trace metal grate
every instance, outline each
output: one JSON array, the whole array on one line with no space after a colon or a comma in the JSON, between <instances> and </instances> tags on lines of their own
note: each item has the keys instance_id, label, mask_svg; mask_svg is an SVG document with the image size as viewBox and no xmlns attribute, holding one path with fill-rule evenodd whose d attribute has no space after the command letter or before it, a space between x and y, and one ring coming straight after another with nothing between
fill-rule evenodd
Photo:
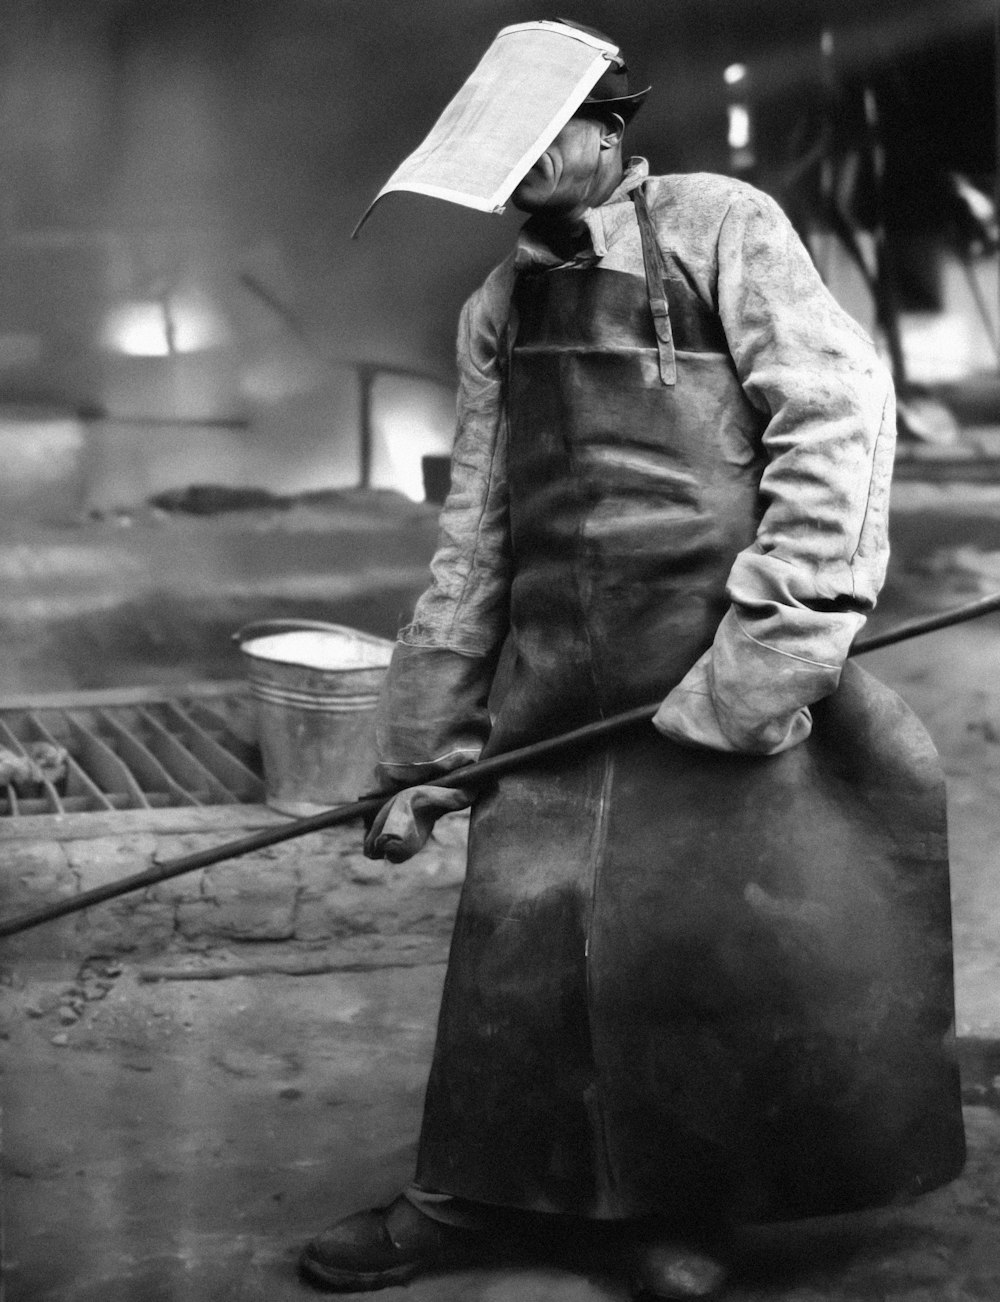
<instances>
[{"instance_id":1,"label":"metal grate","mask_svg":"<svg viewBox=\"0 0 1000 1302\"><path fill-rule=\"evenodd\" d=\"M0 785L0 818L119 810L254 804L265 798L252 704L244 690L227 693L117 702L105 700L60 706L20 704L15 708L0 708L0 746L24 759L36 758L49 747L58 748L58 774L51 777L43 770L30 780Z\"/></svg>"}]
</instances>

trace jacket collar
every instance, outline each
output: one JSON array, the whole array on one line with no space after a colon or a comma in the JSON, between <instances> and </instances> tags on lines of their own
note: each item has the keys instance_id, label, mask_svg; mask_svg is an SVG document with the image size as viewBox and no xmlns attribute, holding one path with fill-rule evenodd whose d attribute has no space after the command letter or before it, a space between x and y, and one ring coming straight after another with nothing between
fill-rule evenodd
<instances>
[{"instance_id":1,"label":"jacket collar","mask_svg":"<svg viewBox=\"0 0 1000 1302\"><path fill-rule=\"evenodd\" d=\"M586 210L582 216L583 229L579 246L570 260L559 256L540 237L530 219L521 230L515 249L515 270L520 271L532 269L593 265L607 254L609 244L613 242L632 210L630 199L631 192L645 181L650 173L647 159L637 156L629 159L621 182L607 199L598 207Z\"/></svg>"}]
</instances>

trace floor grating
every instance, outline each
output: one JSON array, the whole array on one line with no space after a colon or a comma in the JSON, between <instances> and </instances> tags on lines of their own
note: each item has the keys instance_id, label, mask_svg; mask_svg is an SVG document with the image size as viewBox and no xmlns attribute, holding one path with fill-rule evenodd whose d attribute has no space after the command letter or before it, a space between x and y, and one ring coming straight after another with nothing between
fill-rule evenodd
<instances>
[{"instance_id":1,"label":"floor grating","mask_svg":"<svg viewBox=\"0 0 1000 1302\"><path fill-rule=\"evenodd\" d=\"M248 693L238 688L224 693L198 693L143 700L130 699L116 703L106 692L61 705L20 703L13 708L0 707L0 818L19 819L36 815L253 804L264 800L264 787L252 705Z\"/></svg>"}]
</instances>

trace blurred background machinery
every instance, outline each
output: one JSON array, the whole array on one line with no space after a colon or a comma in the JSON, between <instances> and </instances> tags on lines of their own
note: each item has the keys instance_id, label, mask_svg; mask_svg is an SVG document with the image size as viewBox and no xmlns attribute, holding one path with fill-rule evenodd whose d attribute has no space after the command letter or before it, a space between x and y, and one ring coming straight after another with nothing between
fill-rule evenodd
<instances>
[{"instance_id":1,"label":"blurred background machinery","mask_svg":"<svg viewBox=\"0 0 1000 1302\"><path fill-rule=\"evenodd\" d=\"M241 0L5 0L0 75L0 157L5 183L0 219L0 501L6 514L64 519L119 510L194 484L264 488L281 494L362 485L424 498L421 457L446 455L451 442L453 329L462 299L509 246L519 216L492 219L412 196L385 204L362 242L348 241L353 224L387 174L423 134L500 25L538 15L524 0L485 6L441 0L400 7L381 0ZM725 0L653 6L581 0L573 15L613 31L654 90L630 141L660 171L709 169L738 175L774 193L794 220L836 296L878 338L903 394L902 434L920 443L959 445L962 430L1000 430L997 298L995 21L993 0Z\"/></svg>"}]
</instances>

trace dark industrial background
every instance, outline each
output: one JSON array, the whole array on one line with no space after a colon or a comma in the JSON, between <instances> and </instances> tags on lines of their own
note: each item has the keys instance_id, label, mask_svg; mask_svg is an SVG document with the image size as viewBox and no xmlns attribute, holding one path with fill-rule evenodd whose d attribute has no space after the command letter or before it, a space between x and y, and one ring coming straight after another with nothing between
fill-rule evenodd
<instances>
[{"instance_id":1,"label":"dark industrial background","mask_svg":"<svg viewBox=\"0 0 1000 1302\"><path fill-rule=\"evenodd\" d=\"M351 230L385 179L421 138L503 24L560 14L607 29L627 50L633 84L654 86L628 144L658 171L722 170L770 190L790 213L833 292L872 334L895 373L901 409L888 582L869 632L1000 589L1000 284L997 271L998 7L992 0L583 0L554 12L503 0L0 0L0 752L65 747L69 775L0 788L0 917L38 908L284 819L263 801L262 768L236 630L261 618L331 620L391 638L426 582L453 419L453 336L461 302L511 245L520 215L487 216L415 196L389 196L354 242ZM451 922L464 871L462 819L445 819L422 856L399 868L364 860L352 826L193 873L2 942L0 950L0 1297L9 1302L288 1302L306 1296L293 1271L297 1246L331 1218L390 1197L409 1176ZM911 703L937 742L949 785L959 1051L971 1155L964 1177L907 1209L751 1235L737 1273L733 1302L994 1302L1000 1293L996 1214L1000 1201L1000 615L869 656L865 663ZM412 1285L411 1302L623 1302L622 1273L598 1251L583 1264L518 1261Z\"/></svg>"},{"instance_id":2,"label":"dark industrial background","mask_svg":"<svg viewBox=\"0 0 1000 1302\"><path fill-rule=\"evenodd\" d=\"M447 451L447 403L432 380L451 380L455 316L464 297L508 247L519 217L492 218L415 196L389 198L357 243L349 233L381 183L423 135L501 25L538 16L527 3L429 0L389 5L371 0L5 0L0 58L0 402L45 405L75 420L86 469L74 465L74 438L53 436L80 505L103 510L130 504L154 491L200 480L299 491L358 479L361 397L376 365L413 370L429 379L376 373L371 482L398 486L402 472L393 460L400 424L417 425L425 451ZM992 196L996 152L993 0L801 0L675 0L662 4L578 3L573 16L611 30L631 55L633 82L655 86L630 142L658 171L707 169L735 172L775 192L800 218L819 174L809 150L854 160L851 221L862 231L882 220L888 227L900 308L940 309L942 252L975 243L948 179L956 172ZM875 94L885 176L878 195L868 183L865 93ZM734 100L746 105L753 125L750 150L728 144L727 113ZM723 79L734 63L747 69L739 86Z\"/></svg>"}]
</instances>

